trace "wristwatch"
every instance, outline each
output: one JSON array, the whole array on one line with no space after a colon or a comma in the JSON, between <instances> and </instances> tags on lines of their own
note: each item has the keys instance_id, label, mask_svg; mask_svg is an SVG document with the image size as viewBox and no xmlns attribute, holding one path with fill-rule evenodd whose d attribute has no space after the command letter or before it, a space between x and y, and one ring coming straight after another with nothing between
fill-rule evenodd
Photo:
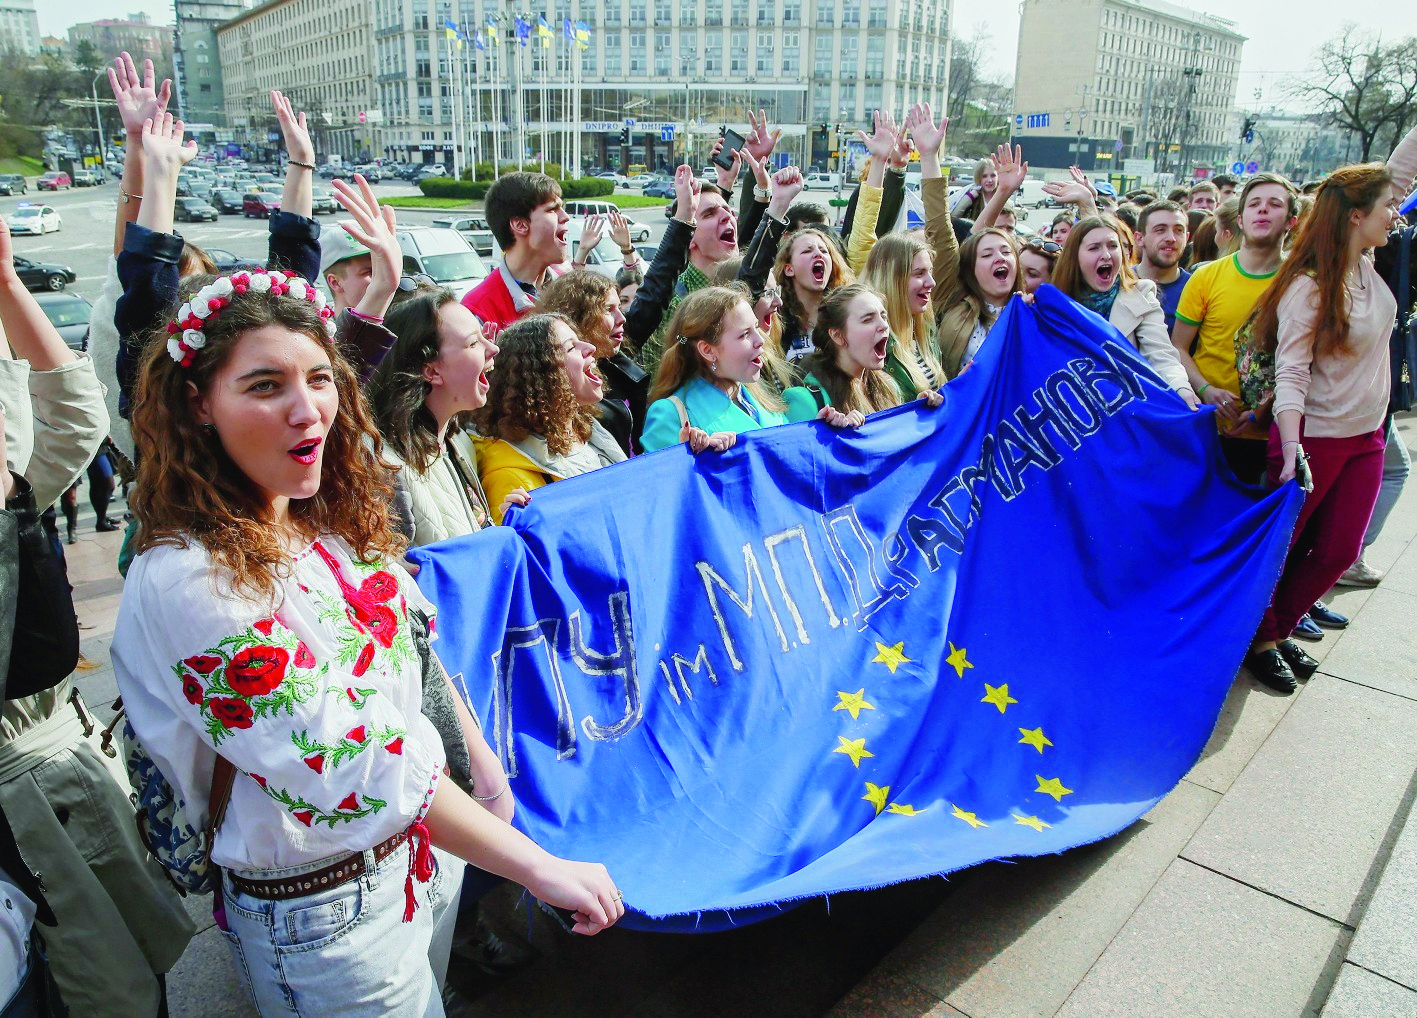
<instances>
[{"instance_id":1,"label":"wristwatch","mask_svg":"<svg viewBox=\"0 0 1417 1018\"><path fill-rule=\"evenodd\" d=\"M755 184L753 188L753 192L755 199L766 202L771 200L772 195L772 191L771 187L760 187Z\"/></svg>"}]
</instances>

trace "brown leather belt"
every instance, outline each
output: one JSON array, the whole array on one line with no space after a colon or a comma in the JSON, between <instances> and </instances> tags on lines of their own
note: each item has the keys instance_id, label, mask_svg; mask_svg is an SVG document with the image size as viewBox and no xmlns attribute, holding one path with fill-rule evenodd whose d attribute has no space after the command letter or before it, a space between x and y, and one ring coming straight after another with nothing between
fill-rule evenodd
<instances>
[{"instance_id":1,"label":"brown leather belt","mask_svg":"<svg viewBox=\"0 0 1417 1018\"><path fill-rule=\"evenodd\" d=\"M364 853L354 853L324 868L275 880L248 880L228 871L226 875L234 889L244 894L265 900L291 900L352 881L365 873ZM408 840L408 831L404 830L373 848L376 864L380 863L390 856Z\"/></svg>"}]
</instances>

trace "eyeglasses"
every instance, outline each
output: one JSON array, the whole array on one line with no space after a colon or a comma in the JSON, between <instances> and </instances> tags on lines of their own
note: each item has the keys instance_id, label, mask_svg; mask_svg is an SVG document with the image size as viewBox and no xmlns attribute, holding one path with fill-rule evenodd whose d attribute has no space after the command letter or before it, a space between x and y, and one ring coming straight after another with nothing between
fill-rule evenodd
<instances>
[{"instance_id":1,"label":"eyeglasses","mask_svg":"<svg viewBox=\"0 0 1417 1018\"><path fill-rule=\"evenodd\" d=\"M782 292L780 287L773 286L771 287L765 287L762 293L762 298L770 300L780 300Z\"/></svg>"},{"instance_id":2,"label":"eyeglasses","mask_svg":"<svg viewBox=\"0 0 1417 1018\"><path fill-rule=\"evenodd\" d=\"M433 287L437 285L436 281L428 274L420 272L402 275L398 283L398 290L404 292L410 292L425 286Z\"/></svg>"},{"instance_id":3,"label":"eyeglasses","mask_svg":"<svg viewBox=\"0 0 1417 1018\"><path fill-rule=\"evenodd\" d=\"M1025 242L1024 249L1047 255L1058 255L1062 249L1060 245L1052 241L1036 238L1032 238Z\"/></svg>"}]
</instances>

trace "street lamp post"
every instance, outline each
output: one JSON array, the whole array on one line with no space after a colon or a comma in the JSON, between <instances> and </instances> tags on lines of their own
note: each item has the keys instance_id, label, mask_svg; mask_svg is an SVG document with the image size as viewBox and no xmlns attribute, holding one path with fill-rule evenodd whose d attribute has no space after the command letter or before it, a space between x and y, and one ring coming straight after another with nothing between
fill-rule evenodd
<instances>
[{"instance_id":1,"label":"street lamp post","mask_svg":"<svg viewBox=\"0 0 1417 1018\"><path fill-rule=\"evenodd\" d=\"M104 156L104 143L99 102L96 89L97 80L108 73L106 69L97 73L91 82L91 90L96 126L96 142L98 163L106 169L106 160Z\"/></svg>"}]
</instances>

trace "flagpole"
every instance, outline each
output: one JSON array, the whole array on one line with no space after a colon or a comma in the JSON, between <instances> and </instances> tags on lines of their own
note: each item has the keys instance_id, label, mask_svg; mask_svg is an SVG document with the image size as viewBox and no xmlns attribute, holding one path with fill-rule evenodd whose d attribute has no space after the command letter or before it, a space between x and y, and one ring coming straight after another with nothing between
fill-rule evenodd
<instances>
[{"instance_id":1,"label":"flagpole","mask_svg":"<svg viewBox=\"0 0 1417 1018\"><path fill-rule=\"evenodd\" d=\"M459 71L462 45L460 38L447 40L449 51L450 88L452 92L451 112L453 123L454 153L454 180L460 180L465 161L463 148L461 78Z\"/></svg>"},{"instance_id":2,"label":"flagpole","mask_svg":"<svg viewBox=\"0 0 1417 1018\"><path fill-rule=\"evenodd\" d=\"M494 180L500 175L502 108L500 80L500 62L498 58L498 45L489 38L491 57L491 73L493 117L492 133L493 141L493 176Z\"/></svg>"},{"instance_id":3,"label":"flagpole","mask_svg":"<svg viewBox=\"0 0 1417 1018\"><path fill-rule=\"evenodd\" d=\"M542 34L541 39L542 56L540 72L540 86L539 90L541 134L541 150L540 155L544 173L549 144L547 124L547 70L548 56L550 48L548 36Z\"/></svg>"},{"instance_id":4,"label":"flagpole","mask_svg":"<svg viewBox=\"0 0 1417 1018\"><path fill-rule=\"evenodd\" d=\"M573 79L574 85L572 108L573 112L572 121L574 156L573 177L580 178L582 170L582 139L581 88L584 47L579 42L579 26L577 26L577 43L574 49L575 66Z\"/></svg>"},{"instance_id":5,"label":"flagpole","mask_svg":"<svg viewBox=\"0 0 1417 1018\"><path fill-rule=\"evenodd\" d=\"M518 42L515 91L516 113L517 166L519 171L524 170L524 159L526 143L525 132L525 60L526 40L518 33ZM530 26L528 20L527 36L529 40Z\"/></svg>"}]
</instances>

